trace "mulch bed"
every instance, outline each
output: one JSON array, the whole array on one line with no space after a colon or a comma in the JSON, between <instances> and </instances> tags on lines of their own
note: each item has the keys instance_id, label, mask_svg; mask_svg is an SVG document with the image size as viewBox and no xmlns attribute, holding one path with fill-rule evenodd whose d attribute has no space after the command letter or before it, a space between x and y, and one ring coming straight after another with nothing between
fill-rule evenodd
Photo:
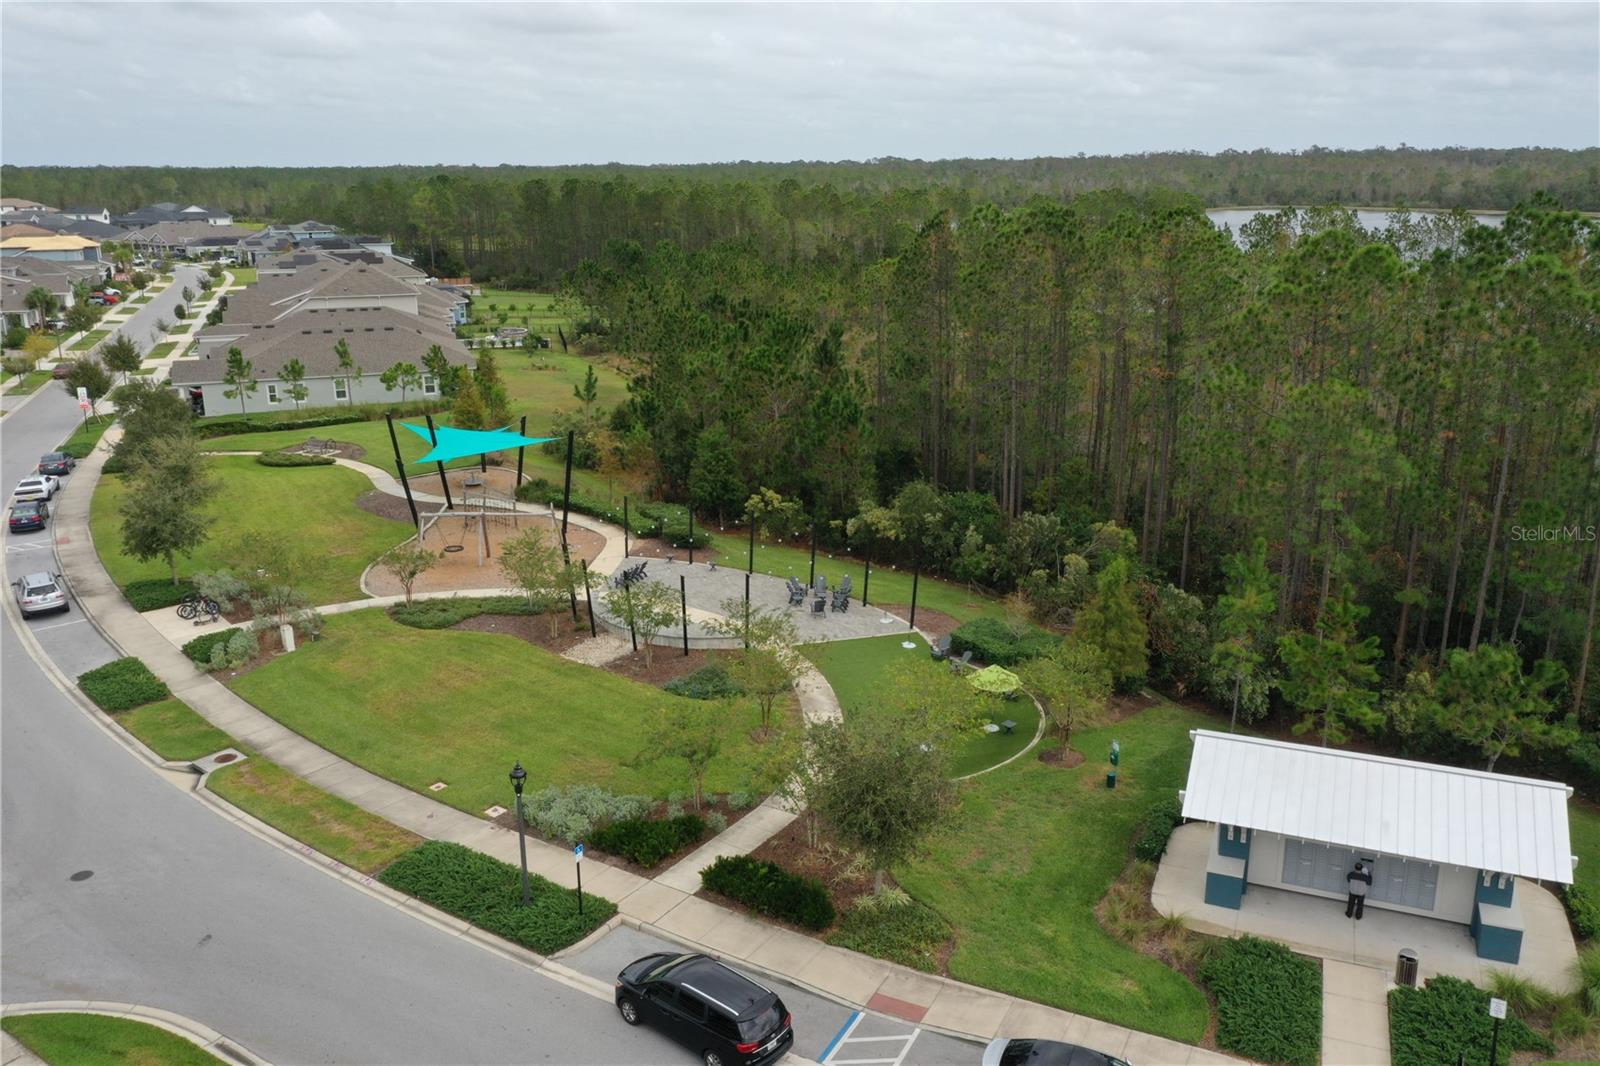
<instances>
[{"instance_id":1,"label":"mulch bed","mask_svg":"<svg viewBox=\"0 0 1600 1066\"><path fill-rule=\"evenodd\" d=\"M257 633L259 654L236 669L217 672L211 675L225 684L268 664L284 652L278 628L274 626ZM296 635L297 647L304 642L298 633Z\"/></svg>"},{"instance_id":2,"label":"mulch bed","mask_svg":"<svg viewBox=\"0 0 1600 1066\"><path fill-rule=\"evenodd\" d=\"M628 557L651 558L664 558L670 554L676 559L687 561L689 549L673 547L659 539L644 539L630 536L628 542ZM715 560L721 566L724 562L723 556L713 547L701 548L697 547L694 552L695 563L707 563Z\"/></svg>"},{"instance_id":3,"label":"mulch bed","mask_svg":"<svg viewBox=\"0 0 1600 1066\"><path fill-rule=\"evenodd\" d=\"M925 607L919 604L916 614L917 628L937 639L947 638L961 624L959 620L943 612ZM878 609L909 622L910 610L909 604L873 602L870 606Z\"/></svg>"},{"instance_id":4,"label":"mulch bed","mask_svg":"<svg viewBox=\"0 0 1600 1066\"><path fill-rule=\"evenodd\" d=\"M469 618L449 628L458 630L509 635L559 654L590 638L585 607L581 603L578 610L580 622L576 625L572 622L570 612L560 612L556 637L551 637L549 615L509 615L487 614Z\"/></svg>"},{"instance_id":5,"label":"mulch bed","mask_svg":"<svg viewBox=\"0 0 1600 1066\"><path fill-rule=\"evenodd\" d=\"M680 648L653 646L651 650L652 664L647 668L643 650L629 653L604 665L604 669L629 679L660 687L668 682L687 675L714 661L706 650L691 648L687 657Z\"/></svg>"},{"instance_id":6,"label":"mulch bed","mask_svg":"<svg viewBox=\"0 0 1600 1066\"><path fill-rule=\"evenodd\" d=\"M1058 747L1040 750L1038 757L1039 761L1046 764L1064 769L1070 769L1082 764L1085 760L1084 754L1069 747Z\"/></svg>"},{"instance_id":7,"label":"mulch bed","mask_svg":"<svg viewBox=\"0 0 1600 1066\"><path fill-rule=\"evenodd\" d=\"M716 836L708 827L706 836L665 858L654 867L643 867L625 858L613 855L585 845L585 861L595 860L647 878L667 870L680 859ZM697 814L704 818L715 812L723 816L730 827L755 809L754 805L737 811L729 807L725 795L707 796L703 807L697 812L690 803L685 803L683 813ZM531 823L524 826L527 836L564 848L571 848L565 841L552 839L542 834ZM516 813L513 809L491 820L500 826L515 831L517 827ZM661 800L645 816L651 820L664 820L667 816L667 803Z\"/></svg>"},{"instance_id":8,"label":"mulch bed","mask_svg":"<svg viewBox=\"0 0 1600 1066\"><path fill-rule=\"evenodd\" d=\"M411 523L411 515L405 499L376 489L363 494L356 499L355 504L358 508L383 518L407 523ZM434 504L419 502L417 508L419 514L430 514L443 508L443 504Z\"/></svg>"}]
</instances>

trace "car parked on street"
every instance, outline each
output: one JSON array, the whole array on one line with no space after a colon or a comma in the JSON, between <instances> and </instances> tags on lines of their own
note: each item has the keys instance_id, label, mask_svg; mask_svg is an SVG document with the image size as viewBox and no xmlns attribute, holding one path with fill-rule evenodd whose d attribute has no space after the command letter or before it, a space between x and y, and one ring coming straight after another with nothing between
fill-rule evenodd
<instances>
[{"instance_id":1,"label":"car parked on street","mask_svg":"<svg viewBox=\"0 0 1600 1066\"><path fill-rule=\"evenodd\" d=\"M104 290L93 293L90 298L90 302L94 302L98 299L103 305L117 305L120 301L120 295L114 290Z\"/></svg>"},{"instance_id":2,"label":"car parked on street","mask_svg":"<svg viewBox=\"0 0 1600 1066\"><path fill-rule=\"evenodd\" d=\"M1131 1066L1123 1060L1093 1049L1052 1040L997 1037L986 1046L980 1066Z\"/></svg>"},{"instance_id":3,"label":"car parked on street","mask_svg":"<svg viewBox=\"0 0 1600 1066\"><path fill-rule=\"evenodd\" d=\"M24 616L54 611L70 611L70 604L59 575L42 572L36 572L15 580L12 584L19 609Z\"/></svg>"},{"instance_id":4,"label":"car parked on street","mask_svg":"<svg viewBox=\"0 0 1600 1066\"><path fill-rule=\"evenodd\" d=\"M649 1024L699 1055L706 1066L760 1066L780 1060L794 1044L792 1018L779 997L771 990L715 960L700 954L657 953L638 959L620 971L616 984L616 1002L623 1020L630 1025Z\"/></svg>"},{"instance_id":5,"label":"car parked on street","mask_svg":"<svg viewBox=\"0 0 1600 1066\"><path fill-rule=\"evenodd\" d=\"M11 532L21 532L43 530L49 521L49 506L44 500L15 503L10 510L8 524Z\"/></svg>"},{"instance_id":6,"label":"car parked on street","mask_svg":"<svg viewBox=\"0 0 1600 1066\"><path fill-rule=\"evenodd\" d=\"M35 500L50 500L59 488L59 479L51 475L38 474L26 477L20 480L13 494L14 501Z\"/></svg>"},{"instance_id":7,"label":"car parked on street","mask_svg":"<svg viewBox=\"0 0 1600 1066\"><path fill-rule=\"evenodd\" d=\"M58 451L47 453L41 457L37 466L37 472L42 475L49 475L58 477L70 474L76 466L76 458L67 453Z\"/></svg>"},{"instance_id":8,"label":"car parked on street","mask_svg":"<svg viewBox=\"0 0 1600 1066\"><path fill-rule=\"evenodd\" d=\"M52 378L58 380L64 379L70 376L74 365L72 361L64 361L56 364L52 369Z\"/></svg>"}]
</instances>

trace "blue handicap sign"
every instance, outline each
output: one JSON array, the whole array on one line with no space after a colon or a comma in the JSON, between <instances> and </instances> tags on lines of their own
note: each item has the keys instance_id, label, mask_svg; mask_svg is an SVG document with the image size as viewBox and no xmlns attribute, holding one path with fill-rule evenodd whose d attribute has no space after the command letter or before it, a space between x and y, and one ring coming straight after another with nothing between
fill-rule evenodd
<instances>
[{"instance_id":1,"label":"blue handicap sign","mask_svg":"<svg viewBox=\"0 0 1600 1066\"><path fill-rule=\"evenodd\" d=\"M574 851L576 860L582 860L584 853L584 845L581 843L575 845Z\"/></svg>"}]
</instances>

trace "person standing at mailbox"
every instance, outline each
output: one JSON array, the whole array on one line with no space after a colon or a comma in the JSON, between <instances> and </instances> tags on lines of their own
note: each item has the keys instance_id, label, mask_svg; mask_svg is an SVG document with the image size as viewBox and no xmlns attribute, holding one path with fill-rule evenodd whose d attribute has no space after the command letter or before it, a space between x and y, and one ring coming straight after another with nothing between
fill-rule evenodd
<instances>
[{"instance_id":1,"label":"person standing at mailbox","mask_svg":"<svg viewBox=\"0 0 1600 1066\"><path fill-rule=\"evenodd\" d=\"M1346 917L1361 920L1364 910L1364 901L1372 881L1371 873L1359 860L1347 875L1348 898L1346 910Z\"/></svg>"}]
</instances>

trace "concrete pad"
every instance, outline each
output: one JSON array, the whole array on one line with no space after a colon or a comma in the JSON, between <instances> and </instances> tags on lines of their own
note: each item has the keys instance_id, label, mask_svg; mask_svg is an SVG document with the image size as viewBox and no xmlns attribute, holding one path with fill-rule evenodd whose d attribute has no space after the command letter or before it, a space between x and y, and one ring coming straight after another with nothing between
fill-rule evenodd
<instances>
[{"instance_id":1,"label":"concrete pad","mask_svg":"<svg viewBox=\"0 0 1600 1066\"><path fill-rule=\"evenodd\" d=\"M729 912L723 908L694 897L686 897L654 924L667 933L700 944L705 934L722 921Z\"/></svg>"},{"instance_id":2,"label":"concrete pad","mask_svg":"<svg viewBox=\"0 0 1600 1066\"><path fill-rule=\"evenodd\" d=\"M1013 1000L1000 1025L999 1033L1015 1038L1037 1038L1067 1041L1069 1031L1074 1023L1083 1020L1080 1016L1026 1000Z\"/></svg>"},{"instance_id":3,"label":"concrete pad","mask_svg":"<svg viewBox=\"0 0 1600 1066\"><path fill-rule=\"evenodd\" d=\"M797 974L821 952L825 946L821 941L774 926L772 935L745 957L752 964L783 974Z\"/></svg>"},{"instance_id":4,"label":"concrete pad","mask_svg":"<svg viewBox=\"0 0 1600 1066\"><path fill-rule=\"evenodd\" d=\"M711 928L700 938L700 942L722 955L739 959L747 959L751 953L759 948L775 931L775 927L755 920L741 913L729 911L721 922Z\"/></svg>"},{"instance_id":5,"label":"concrete pad","mask_svg":"<svg viewBox=\"0 0 1600 1066\"><path fill-rule=\"evenodd\" d=\"M1187 1066L1192 1048L1188 1045L1150 1034L1133 1032L1128 1038L1121 1057L1138 1066Z\"/></svg>"},{"instance_id":6,"label":"concrete pad","mask_svg":"<svg viewBox=\"0 0 1600 1066\"><path fill-rule=\"evenodd\" d=\"M890 971L876 992L925 1007L931 1006L944 987L944 982L932 976L908 970L896 969Z\"/></svg>"},{"instance_id":7,"label":"concrete pad","mask_svg":"<svg viewBox=\"0 0 1600 1066\"><path fill-rule=\"evenodd\" d=\"M1010 1007L1008 998L955 983L946 983L932 1003L924 1020L929 1025L949 1030L990 1038L998 1034L1001 1022Z\"/></svg>"},{"instance_id":8,"label":"concrete pad","mask_svg":"<svg viewBox=\"0 0 1600 1066\"><path fill-rule=\"evenodd\" d=\"M1325 996L1339 996L1363 1002L1380 1004L1387 1010L1388 974L1381 970L1330 959L1323 962L1323 990Z\"/></svg>"},{"instance_id":9,"label":"concrete pad","mask_svg":"<svg viewBox=\"0 0 1600 1066\"><path fill-rule=\"evenodd\" d=\"M802 969L792 975L805 984L821 989L850 1003L865 1004L889 974L891 968L886 964L852 952L826 945Z\"/></svg>"},{"instance_id":10,"label":"concrete pad","mask_svg":"<svg viewBox=\"0 0 1600 1066\"><path fill-rule=\"evenodd\" d=\"M1188 1061L1188 1066L1242 1066L1248 1060L1242 1060L1220 1053L1201 1048L1191 1048Z\"/></svg>"},{"instance_id":11,"label":"concrete pad","mask_svg":"<svg viewBox=\"0 0 1600 1066\"><path fill-rule=\"evenodd\" d=\"M1132 1034L1130 1030L1095 1019L1085 1017L1083 1026L1073 1026L1070 1042L1119 1058L1124 1057L1124 1050Z\"/></svg>"},{"instance_id":12,"label":"concrete pad","mask_svg":"<svg viewBox=\"0 0 1600 1066\"><path fill-rule=\"evenodd\" d=\"M1387 1066L1389 1059L1388 1053L1365 1045L1323 1036L1321 1066Z\"/></svg>"},{"instance_id":13,"label":"concrete pad","mask_svg":"<svg viewBox=\"0 0 1600 1066\"><path fill-rule=\"evenodd\" d=\"M583 867L585 892L593 892L608 899L617 900L631 893L644 880L636 875L621 868L602 863L585 861ZM574 870L574 881L577 874Z\"/></svg>"},{"instance_id":14,"label":"concrete pad","mask_svg":"<svg viewBox=\"0 0 1600 1066\"><path fill-rule=\"evenodd\" d=\"M686 898L684 893L655 881L645 881L619 901L619 909L624 915L646 923L655 923L669 910Z\"/></svg>"},{"instance_id":15,"label":"concrete pad","mask_svg":"<svg viewBox=\"0 0 1600 1066\"><path fill-rule=\"evenodd\" d=\"M393 787L391 783L352 764L340 760L304 777L308 782L324 790L360 806L361 800L387 787Z\"/></svg>"}]
</instances>

